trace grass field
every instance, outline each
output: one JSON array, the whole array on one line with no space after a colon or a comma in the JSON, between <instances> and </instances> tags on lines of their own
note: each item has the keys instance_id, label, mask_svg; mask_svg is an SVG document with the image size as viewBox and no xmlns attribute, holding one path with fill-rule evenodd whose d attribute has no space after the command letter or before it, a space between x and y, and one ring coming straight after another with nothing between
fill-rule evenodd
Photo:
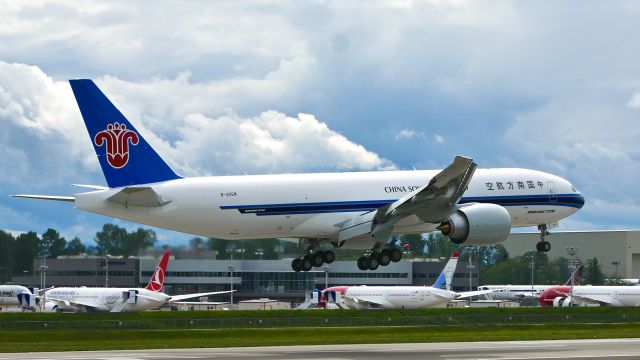
<instances>
[{"instance_id":1,"label":"grass field","mask_svg":"<svg viewBox=\"0 0 640 360\"><path fill-rule=\"evenodd\" d=\"M551 309L529 308L497 309L458 309L429 309L410 311L355 311L347 310L325 311L215 311L193 312L155 312L120 314L103 313L83 314L0 314L0 352L173 348L325 344L424 342L607 338L640 337L640 308L561 308Z\"/></svg>"},{"instance_id":2,"label":"grass field","mask_svg":"<svg viewBox=\"0 0 640 360\"><path fill-rule=\"evenodd\" d=\"M426 342L477 341L607 338L622 338L637 337L640 333L640 324L545 324L543 325L501 325L396 327L358 328L254 329L176 330L124 330L37 332L27 332L21 331L0 333L0 352L72 351L87 350L218 347L264 346L283 345L397 343Z\"/></svg>"}]
</instances>

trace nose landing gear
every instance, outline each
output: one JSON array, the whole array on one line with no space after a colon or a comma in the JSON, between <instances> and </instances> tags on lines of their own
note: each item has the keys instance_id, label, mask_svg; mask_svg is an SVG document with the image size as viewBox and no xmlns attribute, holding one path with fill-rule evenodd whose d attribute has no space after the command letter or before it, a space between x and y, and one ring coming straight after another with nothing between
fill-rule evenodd
<instances>
[{"instance_id":1,"label":"nose landing gear","mask_svg":"<svg viewBox=\"0 0 640 360\"><path fill-rule=\"evenodd\" d=\"M542 225L538 225L538 228L540 232L540 239L541 239L536 245L536 250L539 252L549 252L551 248L551 244L547 241L546 242L545 237L549 235L551 233L547 230L547 226L548 225L544 224Z\"/></svg>"}]
</instances>

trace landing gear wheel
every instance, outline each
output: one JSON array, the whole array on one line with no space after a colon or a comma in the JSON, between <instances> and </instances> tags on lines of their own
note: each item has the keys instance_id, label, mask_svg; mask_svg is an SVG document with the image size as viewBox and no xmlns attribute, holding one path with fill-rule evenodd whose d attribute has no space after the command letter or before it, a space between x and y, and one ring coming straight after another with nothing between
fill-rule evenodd
<instances>
[{"instance_id":1,"label":"landing gear wheel","mask_svg":"<svg viewBox=\"0 0 640 360\"><path fill-rule=\"evenodd\" d=\"M391 251L387 249L383 249L380 254L379 257L379 265L382 266L388 266L391 261Z\"/></svg>"},{"instance_id":2,"label":"landing gear wheel","mask_svg":"<svg viewBox=\"0 0 640 360\"><path fill-rule=\"evenodd\" d=\"M323 254L323 259L324 263L329 264L333 263L335 259L335 255L334 252L329 250L330 251L324 251Z\"/></svg>"},{"instance_id":3,"label":"landing gear wheel","mask_svg":"<svg viewBox=\"0 0 640 360\"><path fill-rule=\"evenodd\" d=\"M301 270L306 272L312 269L313 265L312 263L309 255L305 255L302 259L301 266Z\"/></svg>"},{"instance_id":4,"label":"landing gear wheel","mask_svg":"<svg viewBox=\"0 0 640 360\"><path fill-rule=\"evenodd\" d=\"M310 256L311 264L312 262L313 267L318 267L322 266L324 262L323 259L323 255L324 255L322 251L319 251L314 254Z\"/></svg>"},{"instance_id":5,"label":"landing gear wheel","mask_svg":"<svg viewBox=\"0 0 640 360\"><path fill-rule=\"evenodd\" d=\"M539 252L543 252L542 245L543 243L542 242L538 242L537 244L536 242L536 250Z\"/></svg>"},{"instance_id":6,"label":"landing gear wheel","mask_svg":"<svg viewBox=\"0 0 640 360\"><path fill-rule=\"evenodd\" d=\"M391 251L391 261L394 262L399 262L402 258L402 253L399 249L395 248L389 251Z\"/></svg>"},{"instance_id":7,"label":"landing gear wheel","mask_svg":"<svg viewBox=\"0 0 640 360\"><path fill-rule=\"evenodd\" d=\"M293 260L291 264L293 271L298 272L300 272L302 269L302 259L298 258L297 258Z\"/></svg>"},{"instance_id":8,"label":"landing gear wheel","mask_svg":"<svg viewBox=\"0 0 640 360\"><path fill-rule=\"evenodd\" d=\"M363 257L358 258L357 263L358 268L363 271L368 270L370 265L369 258L365 256L361 256Z\"/></svg>"},{"instance_id":9,"label":"landing gear wheel","mask_svg":"<svg viewBox=\"0 0 640 360\"><path fill-rule=\"evenodd\" d=\"M543 241L542 244L542 249L544 253L549 252L551 248L551 244L549 242L545 241Z\"/></svg>"},{"instance_id":10,"label":"landing gear wheel","mask_svg":"<svg viewBox=\"0 0 640 360\"><path fill-rule=\"evenodd\" d=\"M371 254L368 259L369 261L369 265L368 269L371 270L376 270L379 266L379 260L378 255L374 253L375 254Z\"/></svg>"}]
</instances>

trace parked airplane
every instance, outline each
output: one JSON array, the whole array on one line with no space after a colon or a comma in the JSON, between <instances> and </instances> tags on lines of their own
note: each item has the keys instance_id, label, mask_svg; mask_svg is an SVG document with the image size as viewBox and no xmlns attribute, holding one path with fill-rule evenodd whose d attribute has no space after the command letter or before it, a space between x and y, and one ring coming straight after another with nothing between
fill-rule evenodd
<instances>
[{"instance_id":1,"label":"parked airplane","mask_svg":"<svg viewBox=\"0 0 640 360\"><path fill-rule=\"evenodd\" d=\"M35 303L36 302L31 299L35 300L35 297L29 289L23 286L17 285L0 285L0 308L7 307L13 307L32 308L32 302Z\"/></svg>"},{"instance_id":2,"label":"parked airplane","mask_svg":"<svg viewBox=\"0 0 640 360\"><path fill-rule=\"evenodd\" d=\"M486 294L495 290L473 291L458 293L450 290L452 279L458 262L459 252L454 252L433 286L338 286L315 292L314 297L318 299L319 307L325 307L329 303L333 302L340 307L363 309L377 308L390 309L415 309L435 306L447 303L455 299L463 299Z\"/></svg>"},{"instance_id":3,"label":"parked airplane","mask_svg":"<svg viewBox=\"0 0 640 360\"><path fill-rule=\"evenodd\" d=\"M182 304L183 300L231 292L225 291L189 294L171 296L161 292L163 286L170 253L166 250L148 284L145 288L116 288L62 287L46 290L40 299L45 302L45 311L72 312L102 311L117 312L134 312L155 309L167 303ZM198 304L208 304L206 301ZM188 305L192 302L183 302Z\"/></svg>"},{"instance_id":4,"label":"parked airplane","mask_svg":"<svg viewBox=\"0 0 640 360\"><path fill-rule=\"evenodd\" d=\"M593 306L598 305L616 307L636 307L640 306L640 286L557 286L548 289L541 294L539 298L539 302L541 306L565 307L574 306Z\"/></svg>"},{"instance_id":5,"label":"parked airplane","mask_svg":"<svg viewBox=\"0 0 640 360\"><path fill-rule=\"evenodd\" d=\"M493 300L521 301L525 296L538 297L546 290L553 287L557 287L559 285L537 285L487 285L479 286L477 290L495 290L486 296ZM572 274L564 285L572 285L572 279L574 280L573 284L576 285L581 281L584 266L580 265Z\"/></svg>"},{"instance_id":6,"label":"parked airplane","mask_svg":"<svg viewBox=\"0 0 640 360\"><path fill-rule=\"evenodd\" d=\"M403 254L393 241L393 234L423 233L439 230L457 244L480 246L496 244L506 240L512 227L537 226L542 236L536 247L538 251L549 251L548 226L578 211L584 205L584 196L565 179L543 172L525 169L477 169L472 159L456 156L452 164L440 171L393 171L309 174L294 174L184 178L176 174L152 148L136 129L105 96L91 80L70 80L72 88L109 187L80 185L93 190L69 196L14 195L18 197L73 202L78 209L157 227L203 236L234 240L265 238L296 238L307 245L303 255L291 262L295 271L306 271L336 259L330 246L369 250L356 262L361 270L374 270L400 260Z\"/></svg>"}]
</instances>

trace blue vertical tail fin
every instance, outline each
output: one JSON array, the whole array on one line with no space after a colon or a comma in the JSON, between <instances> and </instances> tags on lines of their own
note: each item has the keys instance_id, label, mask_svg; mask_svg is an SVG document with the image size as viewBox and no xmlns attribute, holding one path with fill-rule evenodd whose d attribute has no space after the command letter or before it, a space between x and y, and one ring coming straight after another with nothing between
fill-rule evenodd
<instances>
[{"instance_id":1,"label":"blue vertical tail fin","mask_svg":"<svg viewBox=\"0 0 640 360\"><path fill-rule=\"evenodd\" d=\"M436 281L431 287L438 288L445 288L446 290L450 290L453 277L457 264L459 256L459 252L454 252L447 263L439 276Z\"/></svg>"},{"instance_id":2,"label":"blue vertical tail fin","mask_svg":"<svg viewBox=\"0 0 640 360\"><path fill-rule=\"evenodd\" d=\"M145 140L135 128L98 88L92 80L83 79L69 81L105 177L109 188L158 182L180 178Z\"/></svg>"}]
</instances>

